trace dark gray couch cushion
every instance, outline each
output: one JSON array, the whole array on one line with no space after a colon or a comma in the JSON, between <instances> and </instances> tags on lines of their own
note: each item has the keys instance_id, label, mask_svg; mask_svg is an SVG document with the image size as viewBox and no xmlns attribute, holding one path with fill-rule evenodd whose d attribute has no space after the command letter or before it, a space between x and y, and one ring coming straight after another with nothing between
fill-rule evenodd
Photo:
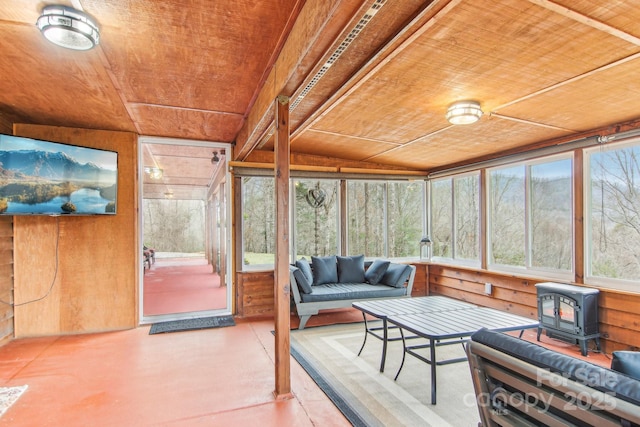
<instances>
[{"instance_id":1,"label":"dark gray couch cushion","mask_svg":"<svg viewBox=\"0 0 640 427\"><path fill-rule=\"evenodd\" d=\"M342 283L363 283L365 280L364 255L358 255L356 256L351 256L345 257L341 256L337 256L338 279L337 282Z\"/></svg>"},{"instance_id":2,"label":"dark gray couch cushion","mask_svg":"<svg viewBox=\"0 0 640 427\"><path fill-rule=\"evenodd\" d=\"M329 284L317 285L313 287L313 294L301 294L302 302L332 301L337 300L354 300L372 298L379 298L404 296L407 290L403 288L397 288L384 285L372 285L365 283L331 283Z\"/></svg>"},{"instance_id":3,"label":"dark gray couch cushion","mask_svg":"<svg viewBox=\"0 0 640 427\"><path fill-rule=\"evenodd\" d=\"M399 287L397 288L403 287L405 281L409 278L411 271L410 265L400 264L390 264L384 274L379 283L390 286Z\"/></svg>"},{"instance_id":4,"label":"dark gray couch cushion","mask_svg":"<svg viewBox=\"0 0 640 427\"><path fill-rule=\"evenodd\" d=\"M300 293L308 294L313 292L311 284L307 279L301 269L294 266L290 266L290 270L292 271Z\"/></svg>"},{"instance_id":5,"label":"dark gray couch cushion","mask_svg":"<svg viewBox=\"0 0 640 427\"><path fill-rule=\"evenodd\" d=\"M625 374L638 380L640 380L640 352L634 351L614 351L612 354L611 369L621 373Z\"/></svg>"},{"instance_id":6,"label":"dark gray couch cushion","mask_svg":"<svg viewBox=\"0 0 640 427\"><path fill-rule=\"evenodd\" d=\"M376 285L379 283L383 276L386 272L391 262L387 260L374 260L371 264L367 269L365 273L365 279L369 284Z\"/></svg>"},{"instance_id":7,"label":"dark gray couch cushion","mask_svg":"<svg viewBox=\"0 0 640 427\"><path fill-rule=\"evenodd\" d=\"M471 340L487 345L526 362L562 375L583 384L606 393L612 393L619 398L640 406L640 381L606 368L563 354L545 348L541 346L506 334L484 329L480 329L471 336Z\"/></svg>"},{"instance_id":8,"label":"dark gray couch cushion","mask_svg":"<svg viewBox=\"0 0 640 427\"><path fill-rule=\"evenodd\" d=\"M300 258L302 259L296 261L295 265L300 271L301 278L296 277L294 271L294 275L297 281L300 286L309 287L309 290L313 282L313 275L310 264L305 258ZM312 293L310 291L305 293Z\"/></svg>"},{"instance_id":9,"label":"dark gray couch cushion","mask_svg":"<svg viewBox=\"0 0 640 427\"><path fill-rule=\"evenodd\" d=\"M337 265L336 255L333 256L319 257L312 256L313 278L313 285L320 285L328 283L334 283L338 282Z\"/></svg>"}]
</instances>

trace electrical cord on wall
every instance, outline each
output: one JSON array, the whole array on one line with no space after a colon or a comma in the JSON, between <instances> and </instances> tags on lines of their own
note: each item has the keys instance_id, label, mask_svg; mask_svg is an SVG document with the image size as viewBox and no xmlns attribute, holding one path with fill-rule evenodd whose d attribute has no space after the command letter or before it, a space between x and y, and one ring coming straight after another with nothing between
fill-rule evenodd
<instances>
[{"instance_id":1,"label":"electrical cord on wall","mask_svg":"<svg viewBox=\"0 0 640 427\"><path fill-rule=\"evenodd\" d=\"M49 296L55 284L57 276L59 265L59 248L60 228L59 224L60 220L59 216L56 214L56 233L55 256L55 270L53 278L49 287L46 293L42 296L35 299L23 302L18 304L5 301L0 298L0 303L1 303L15 307L17 307L29 304L40 301L44 299Z\"/></svg>"}]
</instances>

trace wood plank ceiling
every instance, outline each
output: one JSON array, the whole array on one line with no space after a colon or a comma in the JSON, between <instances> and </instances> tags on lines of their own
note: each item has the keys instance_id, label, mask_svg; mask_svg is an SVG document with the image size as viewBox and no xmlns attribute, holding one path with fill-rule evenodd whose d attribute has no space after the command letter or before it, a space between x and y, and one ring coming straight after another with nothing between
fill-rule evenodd
<instances>
[{"instance_id":1,"label":"wood plank ceiling","mask_svg":"<svg viewBox=\"0 0 640 427\"><path fill-rule=\"evenodd\" d=\"M637 127L640 120L640 7L637 1L565 0L436 0L429 2L414 0L186 0L167 2L144 0L76 0L58 2L82 9L97 19L102 33L99 47L87 52L72 52L47 43L34 24L45 1L14 0L0 3L0 120L5 123L18 122L137 132L144 135L235 143L234 160L244 161L274 149L271 122L274 95L291 96L292 152L378 166L421 171L431 171L580 137L590 133ZM476 124L452 127L444 118L448 106L456 100L478 100L485 114ZM212 158L209 149L199 157Z\"/></svg>"}]
</instances>

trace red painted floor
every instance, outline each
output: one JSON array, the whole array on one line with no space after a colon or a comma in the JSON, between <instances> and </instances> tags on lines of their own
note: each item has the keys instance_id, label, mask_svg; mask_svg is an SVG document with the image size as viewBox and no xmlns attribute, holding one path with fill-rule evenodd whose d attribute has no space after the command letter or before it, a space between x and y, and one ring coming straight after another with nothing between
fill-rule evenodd
<instances>
[{"instance_id":1,"label":"red painted floor","mask_svg":"<svg viewBox=\"0 0 640 427\"><path fill-rule=\"evenodd\" d=\"M219 274L212 272L213 268L205 258L157 258L156 262L152 264L151 269L146 270L144 275L143 314L148 316L220 309L224 309L226 305L226 286L221 286Z\"/></svg>"},{"instance_id":2,"label":"red painted floor","mask_svg":"<svg viewBox=\"0 0 640 427\"><path fill-rule=\"evenodd\" d=\"M292 359L291 366L292 399L278 401L273 396L275 385L273 319L236 320L237 326L186 332L149 335L149 326L118 332L14 340L0 348L0 387L28 385L27 391L0 419L0 426L231 426L346 426L351 425L297 363ZM311 325L361 321L361 313L353 309L337 310L312 317ZM578 347L544 337L542 341L547 346L581 358ZM609 366L608 356L590 352L587 360ZM525 339L535 341L535 332L526 332ZM297 317L291 316L292 327L297 326Z\"/></svg>"}]
</instances>

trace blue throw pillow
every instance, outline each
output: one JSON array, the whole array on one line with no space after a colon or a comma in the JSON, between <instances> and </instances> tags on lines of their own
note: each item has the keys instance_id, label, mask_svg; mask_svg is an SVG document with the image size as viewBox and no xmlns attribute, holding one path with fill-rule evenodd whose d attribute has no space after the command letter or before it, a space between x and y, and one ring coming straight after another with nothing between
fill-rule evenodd
<instances>
[{"instance_id":1,"label":"blue throw pillow","mask_svg":"<svg viewBox=\"0 0 640 427\"><path fill-rule=\"evenodd\" d=\"M364 260L364 255L359 255L357 256L351 256L347 257L337 256L338 276L338 283L364 283L365 279Z\"/></svg>"},{"instance_id":2,"label":"blue throw pillow","mask_svg":"<svg viewBox=\"0 0 640 427\"><path fill-rule=\"evenodd\" d=\"M375 260L368 268L365 273L365 279L369 284L376 285L378 284L387 270L390 264L390 261L384 260Z\"/></svg>"},{"instance_id":3,"label":"blue throw pillow","mask_svg":"<svg viewBox=\"0 0 640 427\"><path fill-rule=\"evenodd\" d=\"M310 280L309 282L300 268L296 268L293 272L294 277L296 281L301 292L307 294L311 294L313 291Z\"/></svg>"},{"instance_id":4,"label":"blue throw pillow","mask_svg":"<svg viewBox=\"0 0 640 427\"><path fill-rule=\"evenodd\" d=\"M308 261L304 257L299 260L296 261L295 266L299 268L309 286L311 286L313 282L313 276L312 272L311 267Z\"/></svg>"},{"instance_id":5,"label":"blue throw pillow","mask_svg":"<svg viewBox=\"0 0 640 427\"><path fill-rule=\"evenodd\" d=\"M611 369L634 378L640 380L640 352L634 351L614 351L612 354Z\"/></svg>"},{"instance_id":6,"label":"blue throw pillow","mask_svg":"<svg viewBox=\"0 0 640 427\"><path fill-rule=\"evenodd\" d=\"M318 257L312 256L313 276L313 285L319 285L329 283L337 283L338 281L337 267L336 256Z\"/></svg>"},{"instance_id":7,"label":"blue throw pillow","mask_svg":"<svg viewBox=\"0 0 640 427\"><path fill-rule=\"evenodd\" d=\"M400 264L390 264L387 269L379 283L398 288L403 287L404 283L408 278L410 274L411 270L408 265Z\"/></svg>"}]
</instances>

